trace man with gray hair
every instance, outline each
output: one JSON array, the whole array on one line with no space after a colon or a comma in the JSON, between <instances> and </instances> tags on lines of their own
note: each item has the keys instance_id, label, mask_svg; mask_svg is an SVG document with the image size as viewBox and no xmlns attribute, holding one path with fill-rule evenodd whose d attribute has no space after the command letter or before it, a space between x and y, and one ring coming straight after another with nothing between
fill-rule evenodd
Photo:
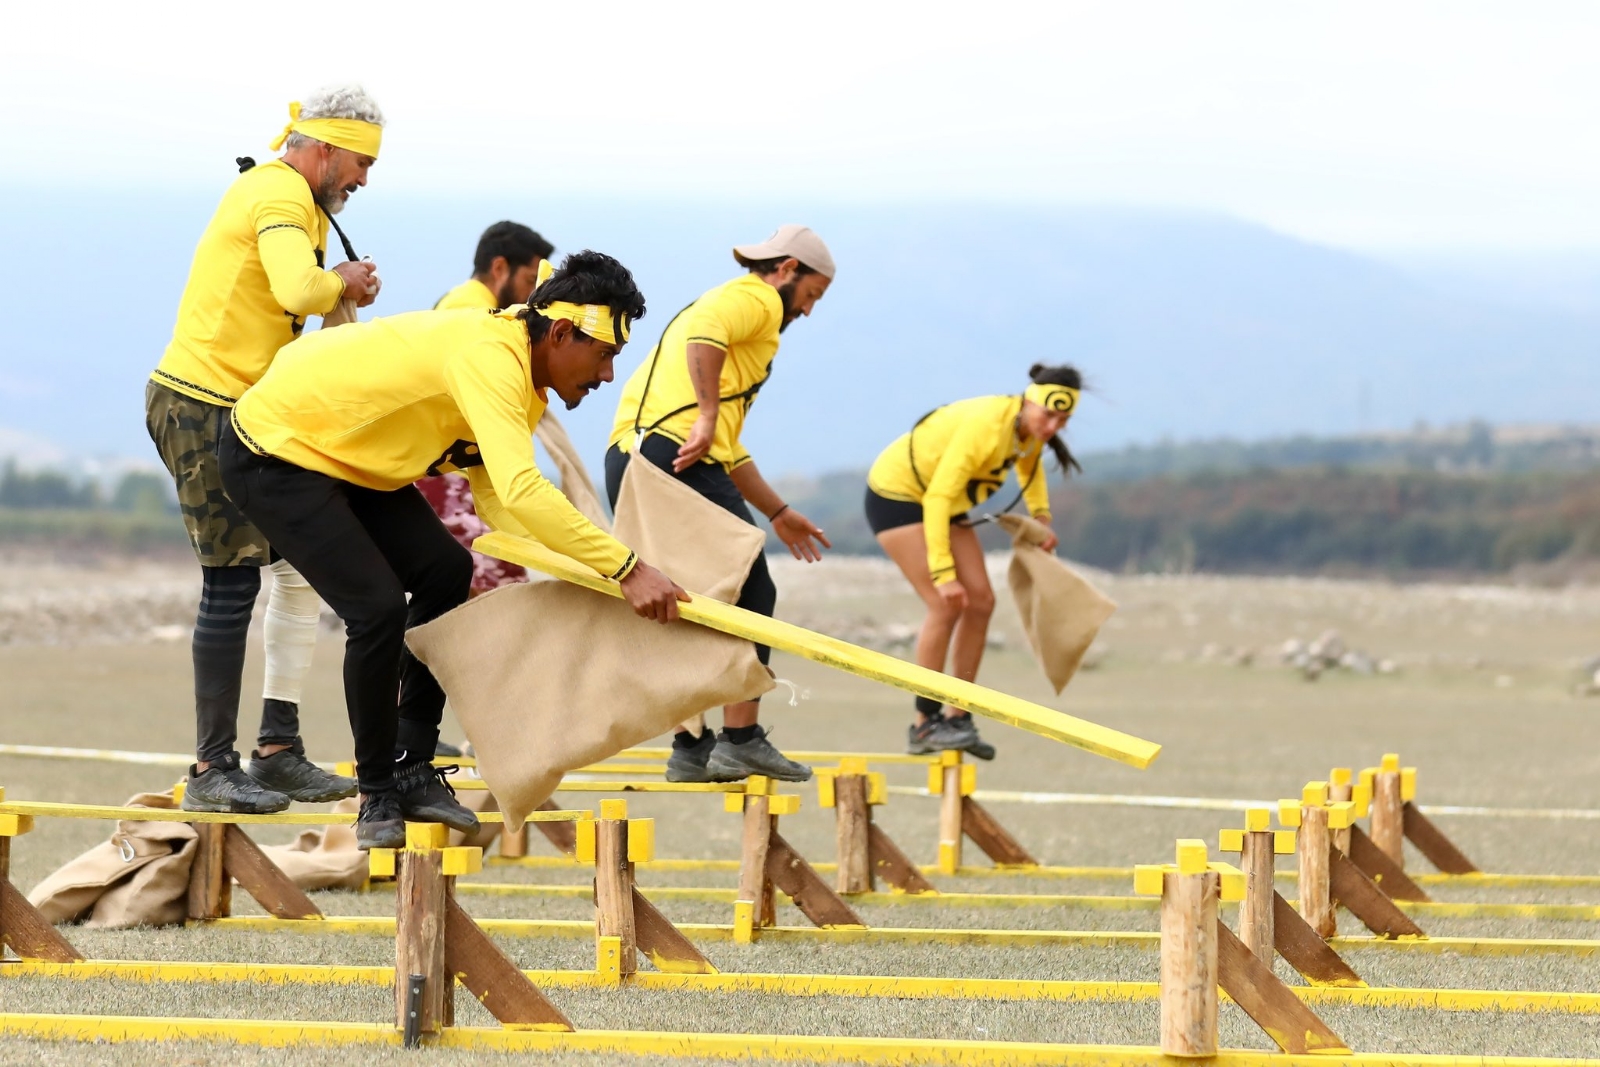
<instances>
[{"instance_id":1,"label":"man with gray hair","mask_svg":"<svg viewBox=\"0 0 1600 1067\"><path fill-rule=\"evenodd\" d=\"M202 591L193 642L197 752L181 801L184 810L259 813L279 812L292 801L323 802L355 795L355 780L325 772L305 759L297 707L314 648L321 601L301 576L278 556L223 490L217 459L218 434L236 400L263 375L278 351L301 333L309 315L327 315L344 301L370 306L381 287L373 263L350 261L328 269L324 261L331 216L340 212L377 158L384 119L377 105L359 85L342 85L322 89L289 107L290 121L271 146L285 154L258 167L247 157L199 241L181 302L172 339L146 387L147 428L176 485L182 515L202 570ZM246 639L263 565L274 572L265 631L267 669L260 732L247 773L235 748Z\"/></svg>"}]
</instances>

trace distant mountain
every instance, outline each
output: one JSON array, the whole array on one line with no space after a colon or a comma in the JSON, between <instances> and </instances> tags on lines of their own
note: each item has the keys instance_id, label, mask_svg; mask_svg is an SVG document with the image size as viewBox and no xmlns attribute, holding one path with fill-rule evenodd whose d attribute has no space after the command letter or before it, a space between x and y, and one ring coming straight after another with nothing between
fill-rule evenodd
<instances>
[{"instance_id":1,"label":"distant mountain","mask_svg":"<svg viewBox=\"0 0 1600 1067\"><path fill-rule=\"evenodd\" d=\"M812 318L789 329L774 377L754 409L746 442L767 472L807 474L864 467L887 442L933 406L959 397L1020 389L1029 363L1072 361L1095 385L1070 434L1084 451L1166 439L1348 434L1360 429L1470 420L1552 422L1593 420L1600 316L1557 306L1526 307L1444 290L1392 266L1228 218L1118 209L1021 209L975 205L619 204L522 199L421 201L385 196L380 174L340 218L361 253L374 256L386 281L379 312L421 309L466 274L477 233L496 218L519 217L568 250L595 246L632 266L651 304L618 375L635 367L672 314L703 290L736 273L729 246L763 236L779 221L806 220L830 241L840 276ZM190 195L10 191L8 203L28 208L0 215L0 306L9 325L0 367L0 429L69 455L151 456L142 425L143 382L166 343L193 245L230 174L220 167L215 189ZM565 417L592 464L598 465L614 411L614 388Z\"/></svg>"}]
</instances>

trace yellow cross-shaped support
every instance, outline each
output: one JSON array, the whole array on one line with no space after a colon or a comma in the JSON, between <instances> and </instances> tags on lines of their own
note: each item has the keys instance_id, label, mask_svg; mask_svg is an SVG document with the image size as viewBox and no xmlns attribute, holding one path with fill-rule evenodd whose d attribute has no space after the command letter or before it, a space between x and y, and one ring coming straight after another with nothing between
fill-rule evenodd
<instances>
[{"instance_id":1,"label":"yellow cross-shaped support","mask_svg":"<svg viewBox=\"0 0 1600 1067\"><path fill-rule=\"evenodd\" d=\"M1277 855L1293 854L1295 850L1295 833L1293 829L1270 831L1271 811L1266 808L1251 808L1246 811L1246 826L1242 829L1222 829L1219 836L1219 851L1237 854L1243 851L1244 833L1249 832L1273 832L1273 852ZM1298 808L1295 819L1298 824Z\"/></svg>"},{"instance_id":2,"label":"yellow cross-shaped support","mask_svg":"<svg viewBox=\"0 0 1600 1067\"><path fill-rule=\"evenodd\" d=\"M836 779L841 776L864 776L868 783L868 804L881 805L888 801L886 778L883 773L870 771L866 760L859 757L844 757L837 768L820 767L816 768L819 807L832 808L836 806Z\"/></svg>"},{"instance_id":3,"label":"yellow cross-shaped support","mask_svg":"<svg viewBox=\"0 0 1600 1067\"><path fill-rule=\"evenodd\" d=\"M1245 877L1243 872L1230 864L1209 862L1206 843L1199 839L1178 839L1176 849L1176 863L1160 865L1137 865L1134 870L1134 890L1137 895L1162 896L1166 874L1193 875L1216 871L1220 876L1220 900L1225 901L1238 901L1243 899L1245 891Z\"/></svg>"},{"instance_id":4,"label":"yellow cross-shaped support","mask_svg":"<svg viewBox=\"0 0 1600 1067\"><path fill-rule=\"evenodd\" d=\"M1401 767L1399 754L1390 753L1383 756L1379 767L1371 767L1363 769L1360 776L1360 783L1366 787L1370 796L1378 773L1398 773L1400 777L1401 799L1405 801L1415 800L1416 791L1416 767Z\"/></svg>"},{"instance_id":5,"label":"yellow cross-shaped support","mask_svg":"<svg viewBox=\"0 0 1600 1067\"><path fill-rule=\"evenodd\" d=\"M1357 815L1355 801L1330 801L1328 795L1328 784L1325 780L1306 784L1299 799L1282 799L1278 802L1280 823L1286 827L1297 828L1302 825L1302 806L1322 807L1328 809L1328 827L1333 830L1349 828L1354 822Z\"/></svg>"},{"instance_id":6,"label":"yellow cross-shaped support","mask_svg":"<svg viewBox=\"0 0 1600 1067\"><path fill-rule=\"evenodd\" d=\"M725 812L740 813L745 810L747 797L768 797L768 813L775 816L795 814L800 810L801 798L797 793L784 795L773 793L774 783L766 776L753 775L746 779L744 793L724 793Z\"/></svg>"},{"instance_id":7,"label":"yellow cross-shaped support","mask_svg":"<svg viewBox=\"0 0 1600 1067\"><path fill-rule=\"evenodd\" d=\"M482 848L474 846L448 846L448 828L442 824L407 822L406 827L406 845L404 849L375 848L369 851L369 878L394 878L397 873L397 853L401 851L412 852L440 851L443 873L447 877L456 877L478 873L482 871Z\"/></svg>"},{"instance_id":8,"label":"yellow cross-shaped support","mask_svg":"<svg viewBox=\"0 0 1600 1067\"><path fill-rule=\"evenodd\" d=\"M628 825L627 858L630 863L644 863L654 859L655 819L629 819L626 799L602 799L600 803L599 820L626 821ZM596 823L592 818L576 822L575 860L593 866L596 861Z\"/></svg>"},{"instance_id":9,"label":"yellow cross-shaped support","mask_svg":"<svg viewBox=\"0 0 1600 1067\"><path fill-rule=\"evenodd\" d=\"M7 814L0 814L0 837L14 837L30 832L34 827L34 819L33 815ZM0 787L0 802L4 802L5 796L4 787Z\"/></svg>"},{"instance_id":10,"label":"yellow cross-shaped support","mask_svg":"<svg viewBox=\"0 0 1600 1067\"><path fill-rule=\"evenodd\" d=\"M959 767L959 796L972 796L976 790L976 765L964 762L962 752L958 750L946 750L940 752L939 760L928 764L928 792L933 795L943 795L947 776L946 768Z\"/></svg>"}]
</instances>

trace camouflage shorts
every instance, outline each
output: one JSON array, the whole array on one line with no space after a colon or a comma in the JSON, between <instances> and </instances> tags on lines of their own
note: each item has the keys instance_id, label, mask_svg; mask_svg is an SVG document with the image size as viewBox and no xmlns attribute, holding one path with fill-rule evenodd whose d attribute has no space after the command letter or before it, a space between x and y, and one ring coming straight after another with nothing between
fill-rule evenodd
<instances>
[{"instance_id":1,"label":"camouflage shorts","mask_svg":"<svg viewBox=\"0 0 1600 1067\"><path fill-rule=\"evenodd\" d=\"M191 542L202 567L263 566L269 562L270 549L264 536L231 501L222 488L217 450L222 420L228 417L230 409L193 399L152 381L147 384L146 400L147 429L175 483L180 509Z\"/></svg>"}]
</instances>

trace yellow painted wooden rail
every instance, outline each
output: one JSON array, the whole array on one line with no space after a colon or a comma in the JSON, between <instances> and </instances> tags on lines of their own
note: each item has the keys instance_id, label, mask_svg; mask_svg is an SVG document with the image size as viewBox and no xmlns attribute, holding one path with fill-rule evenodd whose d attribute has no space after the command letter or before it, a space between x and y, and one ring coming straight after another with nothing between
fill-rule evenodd
<instances>
[{"instance_id":1,"label":"yellow painted wooden rail","mask_svg":"<svg viewBox=\"0 0 1600 1067\"><path fill-rule=\"evenodd\" d=\"M357 817L355 813L314 812L299 811L268 814L213 813L160 808L70 804L26 801L4 801L0 791L0 815L27 818L57 818L136 821L143 822L228 823L250 825L312 825L353 824ZM586 810L548 810L532 812L524 818L529 822L577 822L593 819L593 812ZM478 817L481 822L502 822L500 812L479 812Z\"/></svg>"},{"instance_id":2,"label":"yellow painted wooden rail","mask_svg":"<svg viewBox=\"0 0 1600 1067\"><path fill-rule=\"evenodd\" d=\"M966 710L1141 769L1147 768L1160 752L1160 745L1033 703L790 624L701 596L679 606L682 617L695 623ZM494 531L476 539L473 546L478 551L611 596L622 597L619 585L530 539Z\"/></svg>"}]
</instances>

